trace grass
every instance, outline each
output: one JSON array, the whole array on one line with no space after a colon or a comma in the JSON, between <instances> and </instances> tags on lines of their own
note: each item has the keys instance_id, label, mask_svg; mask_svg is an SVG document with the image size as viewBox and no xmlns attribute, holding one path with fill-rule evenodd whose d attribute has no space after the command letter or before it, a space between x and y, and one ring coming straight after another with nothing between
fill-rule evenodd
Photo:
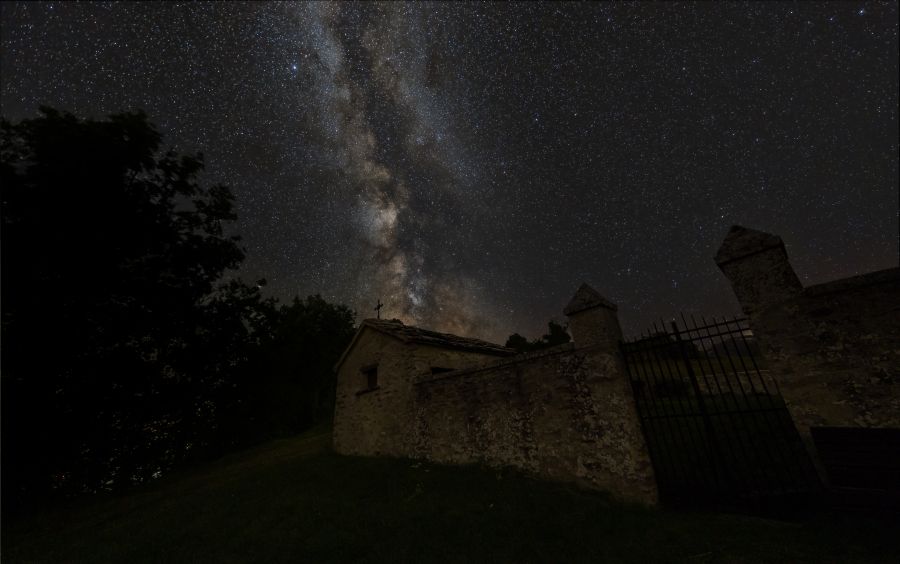
<instances>
[{"instance_id":1,"label":"grass","mask_svg":"<svg viewBox=\"0 0 900 564\"><path fill-rule=\"evenodd\" d=\"M16 523L3 522L3 562L504 562L900 562L898 523L853 515L826 514L801 522L782 522L734 515L674 512L614 502L605 495L566 485L537 481L508 470L441 466L403 460L337 456L329 451L330 436L322 430L229 456L207 466L169 476L123 496L97 498L50 510Z\"/></svg>"}]
</instances>

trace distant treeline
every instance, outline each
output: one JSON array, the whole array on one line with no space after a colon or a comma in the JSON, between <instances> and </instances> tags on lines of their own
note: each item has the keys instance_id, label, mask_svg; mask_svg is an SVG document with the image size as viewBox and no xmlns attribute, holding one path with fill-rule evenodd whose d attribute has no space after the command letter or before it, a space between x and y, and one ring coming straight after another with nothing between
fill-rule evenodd
<instances>
[{"instance_id":1,"label":"distant treeline","mask_svg":"<svg viewBox=\"0 0 900 564\"><path fill-rule=\"evenodd\" d=\"M571 342L571 338L567 331L568 327L552 320L548 322L548 333L537 339L530 341L525 337L517 333L510 335L506 341L505 346L516 350L521 353L539 350Z\"/></svg>"},{"instance_id":2,"label":"distant treeline","mask_svg":"<svg viewBox=\"0 0 900 564\"><path fill-rule=\"evenodd\" d=\"M43 498L125 488L192 461L208 458L270 437L296 433L331 415L334 395L332 366L353 335L354 312L315 296L283 305L260 295L263 279L251 284L229 277L245 258L237 237L227 235L224 226L236 219L231 191L223 186L200 186L203 157L160 150L161 137L143 113L125 113L95 122L42 107L42 116L17 123L0 122L2 240L2 497L4 513Z\"/></svg>"}]
</instances>

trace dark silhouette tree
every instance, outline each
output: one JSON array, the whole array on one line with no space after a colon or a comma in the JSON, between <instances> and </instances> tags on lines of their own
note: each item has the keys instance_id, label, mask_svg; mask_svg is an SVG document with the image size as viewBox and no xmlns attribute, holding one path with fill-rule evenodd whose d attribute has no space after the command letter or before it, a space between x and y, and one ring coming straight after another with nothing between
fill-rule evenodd
<instances>
[{"instance_id":1,"label":"dark silhouette tree","mask_svg":"<svg viewBox=\"0 0 900 564\"><path fill-rule=\"evenodd\" d=\"M530 344L526 338L518 333L513 333L515 334L510 335L505 344L506 347L515 349L520 352L524 352L530 350Z\"/></svg>"},{"instance_id":2,"label":"dark silhouette tree","mask_svg":"<svg viewBox=\"0 0 900 564\"><path fill-rule=\"evenodd\" d=\"M550 347L570 342L571 338L567 331L567 326L559 324L552 320L548 322L548 333L542 336L541 341L543 347Z\"/></svg>"},{"instance_id":3,"label":"dark silhouette tree","mask_svg":"<svg viewBox=\"0 0 900 564\"><path fill-rule=\"evenodd\" d=\"M248 413L238 421L253 436L283 436L298 432L321 420L330 420L334 410L335 384L333 367L354 335L354 313L345 306L332 304L317 295L302 300L295 298L291 304L280 306L273 320L273 332L262 345L255 361L250 367L251 376L246 394Z\"/></svg>"},{"instance_id":4,"label":"dark silhouette tree","mask_svg":"<svg viewBox=\"0 0 900 564\"><path fill-rule=\"evenodd\" d=\"M160 152L161 137L143 113L127 113L96 121L42 107L42 116L16 123L0 122L2 225L2 420L4 505L30 493L55 491L92 491L138 482L213 444L223 415L237 402L237 369L244 365L277 316L272 303L262 300L257 289L234 280L221 285L223 273L238 266L243 257L237 237L225 234L225 225L235 219L232 193L224 186L201 187L197 179L203 168L203 156Z\"/></svg>"},{"instance_id":5,"label":"dark silhouette tree","mask_svg":"<svg viewBox=\"0 0 900 564\"><path fill-rule=\"evenodd\" d=\"M562 325L552 320L548 322L548 333L544 335L539 339L530 342L524 337L517 333L510 335L505 346L512 348L520 352L525 352L538 350L555 346L570 342L571 338L567 331L567 326Z\"/></svg>"},{"instance_id":6,"label":"dark silhouette tree","mask_svg":"<svg viewBox=\"0 0 900 564\"><path fill-rule=\"evenodd\" d=\"M654 351L658 355L663 358L676 359L681 359L685 354L690 358L701 358L703 354L694 341L687 339L682 339L679 343L674 335L665 331L657 331L634 342Z\"/></svg>"}]
</instances>

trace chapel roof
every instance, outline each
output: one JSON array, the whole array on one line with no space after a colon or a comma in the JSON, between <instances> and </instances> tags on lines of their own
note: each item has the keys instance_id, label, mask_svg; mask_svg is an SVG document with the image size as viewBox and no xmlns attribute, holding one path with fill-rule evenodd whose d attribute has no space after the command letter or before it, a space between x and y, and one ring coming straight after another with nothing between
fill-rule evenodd
<instances>
[{"instance_id":1,"label":"chapel roof","mask_svg":"<svg viewBox=\"0 0 900 564\"><path fill-rule=\"evenodd\" d=\"M499 356L511 356L517 354L517 350L497 344L475 338L463 337L447 333L443 333L404 324L398 319L387 320L370 318L363 320L353 339L335 366L335 371L339 368L366 327L398 339L406 343L413 343L445 348L468 351Z\"/></svg>"},{"instance_id":2,"label":"chapel roof","mask_svg":"<svg viewBox=\"0 0 900 564\"><path fill-rule=\"evenodd\" d=\"M363 321L363 325L395 337L405 342L410 342L448 348L467 350L491 354L504 355L516 354L515 350L504 346L479 339L459 336L447 333L443 333L404 324L399 320L367 319Z\"/></svg>"}]
</instances>

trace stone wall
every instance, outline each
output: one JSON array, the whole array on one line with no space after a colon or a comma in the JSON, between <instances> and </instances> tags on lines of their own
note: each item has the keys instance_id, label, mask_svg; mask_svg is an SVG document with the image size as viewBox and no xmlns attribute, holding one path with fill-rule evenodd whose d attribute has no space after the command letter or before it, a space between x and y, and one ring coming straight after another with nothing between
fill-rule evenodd
<instances>
[{"instance_id":1,"label":"stone wall","mask_svg":"<svg viewBox=\"0 0 900 564\"><path fill-rule=\"evenodd\" d=\"M621 334L615 306L584 284L566 309L575 342L552 349L503 358L487 354L407 343L367 327L360 331L338 368L333 441L336 452L347 454L420 458L451 464L480 463L521 468L533 474L555 480L572 481L591 488L607 490L620 499L652 504L658 500L654 475L619 349ZM364 368L378 364L378 389L367 390ZM433 375L432 367L456 369Z\"/></svg>"},{"instance_id":2,"label":"stone wall","mask_svg":"<svg viewBox=\"0 0 900 564\"><path fill-rule=\"evenodd\" d=\"M445 463L482 463L498 466L513 466L550 479L576 482L587 487L606 490L621 499L655 504L657 494L651 466L629 388L617 355L599 347L576 348L570 344L554 349L496 361L482 368L419 378L415 384L416 421L413 456Z\"/></svg>"},{"instance_id":3,"label":"stone wall","mask_svg":"<svg viewBox=\"0 0 900 564\"><path fill-rule=\"evenodd\" d=\"M336 397L333 436L334 448L339 453L361 455L402 455L405 449L398 439L403 436L402 414L411 412L409 401L409 382L403 376L411 363L408 347L398 340L370 329L364 329L337 375ZM378 389L366 390L366 378L361 368L374 364L378 364Z\"/></svg>"},{"instance_id":4,"label":"stone wall","mask_svg":"<svg viewBox=\"0 0 900 564\"><path fill-rule=\"evenodd\" d=\"M752 318L751 324L771 367L778 375L783 395L787 398L795 422L803 434L812 426L900 427L900 270L892 269L840 281L805 288L800 295L781 304L764 309Z\"/></svg>"},{"instance_id":5,"label":"stone wall","mask_svg":"<svg viewBox=\"0 0 900 564\"><path fill-rule=\"evenodd\" d=\"M781 238L771 235L735 226L726 238L715 260L732 284L770 368L777 379L798 429L810 445L809 426L900 427L900 269L896 268L805 288L800 285L789 262Z\"/></svg>"},{"instance_id":6,"label":"stone wall","mask_svg":"<svg viewBox=\"0 0 900 564\"><path fill-rule=\"evenodd\" d=\"M344 454L367 455L409 456L412 450L411 444L414 415L412 383L415 375L430 374L432 367L453 368L457 369L479 365L497 357L476 352L454 350L404 342L369 328L364 328L337 373L336 398L333 437L335 451ZM378 365L378 388L368 391L363 367Z\"/></svg>"}]
</instances>

